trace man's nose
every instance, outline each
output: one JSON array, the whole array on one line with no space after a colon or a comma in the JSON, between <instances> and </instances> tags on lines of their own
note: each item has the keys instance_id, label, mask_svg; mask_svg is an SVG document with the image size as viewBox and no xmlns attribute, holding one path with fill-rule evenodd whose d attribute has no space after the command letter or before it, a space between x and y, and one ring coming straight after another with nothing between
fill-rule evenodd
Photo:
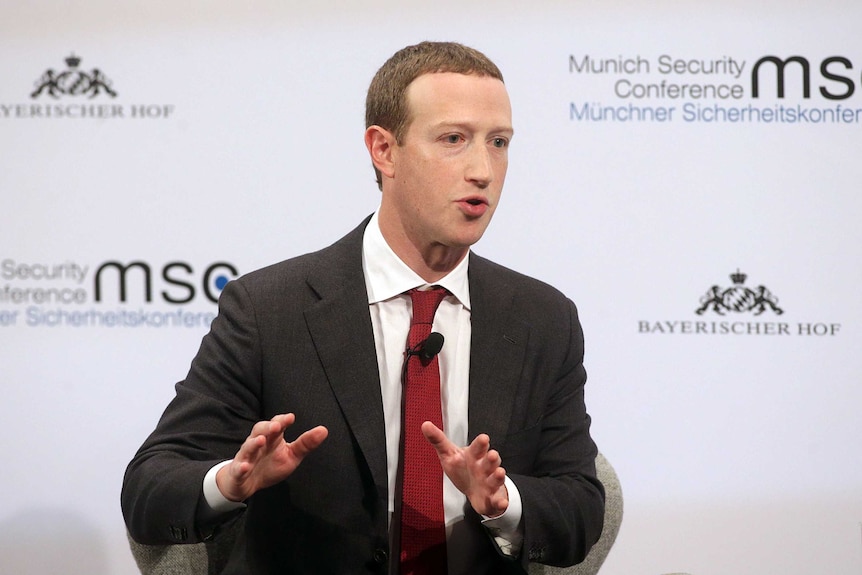
<instances>
[{"instance_id":1,"label":"man's nose","mask_svg":"<svg viewBox=\"0 0 862 575\"><path fill-rule=\"evenodd\" d=\"M492 161L489 150L483 145L477 145L471 150L469 162L467 166L466 179L474 183L481 188L487 187L493 181L493 176Z\"/></svg>"}]
</instances>

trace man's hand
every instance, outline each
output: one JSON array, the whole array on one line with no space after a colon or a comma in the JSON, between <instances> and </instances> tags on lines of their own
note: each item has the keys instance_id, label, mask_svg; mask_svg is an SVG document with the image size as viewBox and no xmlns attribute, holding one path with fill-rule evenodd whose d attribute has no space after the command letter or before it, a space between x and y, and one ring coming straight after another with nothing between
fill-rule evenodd
<instances>
[{"instance_id":1,"label":"man's hand","mask_svg":"<svg viewBox=\"0 0 862 575\"><path fill-rule=\"evenodd\" d=\"M216 476L216 484L223 495L229 500L238 502L246 499L259 490L275 484L287 478L299 465L305 456L317 448L327 437L328 431L325 427L319 426L305 432L292 443L287 443L283 436L285 429L294 423L295 417L293 413L274 416L270 421L263 421L255 424L249 436L242 445L231 463L219 470Z\"/></svg>"},{"instance_id":2,"label":"man's hand","mask_svg":"<svg viewBox=\"0 0 862 575\"><path fill-rule=\"evenodd\" d=\"M422 433L436 450L444 472L458 489L465 494L472 507L477 513L490 517L497 517L507 509L509 503L508 492L504 484L506 475L498 451L490 449L490 438L485 434L480 434L467 447L459 447L450 441L444 433L431 422L425 421L421 427Z\"/></svg>"}]
</instances>

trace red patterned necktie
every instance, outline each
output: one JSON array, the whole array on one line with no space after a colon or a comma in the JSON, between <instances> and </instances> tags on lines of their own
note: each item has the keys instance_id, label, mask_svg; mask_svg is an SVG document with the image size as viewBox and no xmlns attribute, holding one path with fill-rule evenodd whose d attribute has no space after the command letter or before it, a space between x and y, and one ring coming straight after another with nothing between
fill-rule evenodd
<instances>
[{"instance_id":1,"label":"red patterned necktie","mask_svg":"<svg viewBox=\"0 0 862 575\"><path fill-rule=\"evenodd\" d=\"M425 360L411 352L426 340L431 332L433 318L437 308L448 292L440 287L425 291L413 290L409 291L413 305L413 315L409 332L405 387L403 428L403 480L402 484L400 574L405 575L446 575L447 563L442 484L442 471L436 451L424 437L420 428L423 421L430 421L443 430L438 357Z\"/></svg>"}]
</instances>

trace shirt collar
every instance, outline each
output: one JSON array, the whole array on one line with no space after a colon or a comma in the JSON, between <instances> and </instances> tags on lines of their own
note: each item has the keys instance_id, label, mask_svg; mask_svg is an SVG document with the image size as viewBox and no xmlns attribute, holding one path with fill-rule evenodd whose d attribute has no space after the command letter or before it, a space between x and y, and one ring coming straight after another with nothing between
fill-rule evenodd
<instances>
[{"instance_id":1,"label":"shirt collar","mask_svg":"<svg viewBox=\"0 0 862 575\"><path fill-rule=\"evenodd\" d=\"M382 302L414 288L430 287L430 285L438 285L448 290L466 309L470 310L469 282L467 273L469 257L464 257L458 265L444 277L433 284L428 284L399 258L386 242L379 227L377 212L375 213L366 227L363 238L363 268L369 304Z\"/></svg>"}]
</instances>

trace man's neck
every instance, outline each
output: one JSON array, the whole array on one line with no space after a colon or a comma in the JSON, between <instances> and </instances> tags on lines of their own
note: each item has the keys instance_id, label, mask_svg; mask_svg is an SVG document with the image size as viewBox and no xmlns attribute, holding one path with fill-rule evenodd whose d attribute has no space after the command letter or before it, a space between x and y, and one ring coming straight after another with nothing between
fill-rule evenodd
<instances>
[{"instance_id":1,"label":"man's neck","mask_svg":"<svg viewBox=\"0 0 862 575\"><path fill-rule=\"evenodd\" d=\"M438 245L427 248L423 253L418 250L405 254L393 249L400 259L428 283L433 283L450 273L463 259L468 253L468 248L455 249L447 246Z\"/></svg>"},{"instance_id":2,"label":"man's neck","mask_svg":"<svg viewBox=\"0 0 862 575\"><path fill-rule=\"evenodd\" d=\"M444 277L456 267L469 252L469 247L454 247L436 243L424 244L409 237L409 235L403 228L387 226L381 218L379 222L381 234L386 242L399 259L424 280L430 284Z\"/></svg>"}]
</instances>

